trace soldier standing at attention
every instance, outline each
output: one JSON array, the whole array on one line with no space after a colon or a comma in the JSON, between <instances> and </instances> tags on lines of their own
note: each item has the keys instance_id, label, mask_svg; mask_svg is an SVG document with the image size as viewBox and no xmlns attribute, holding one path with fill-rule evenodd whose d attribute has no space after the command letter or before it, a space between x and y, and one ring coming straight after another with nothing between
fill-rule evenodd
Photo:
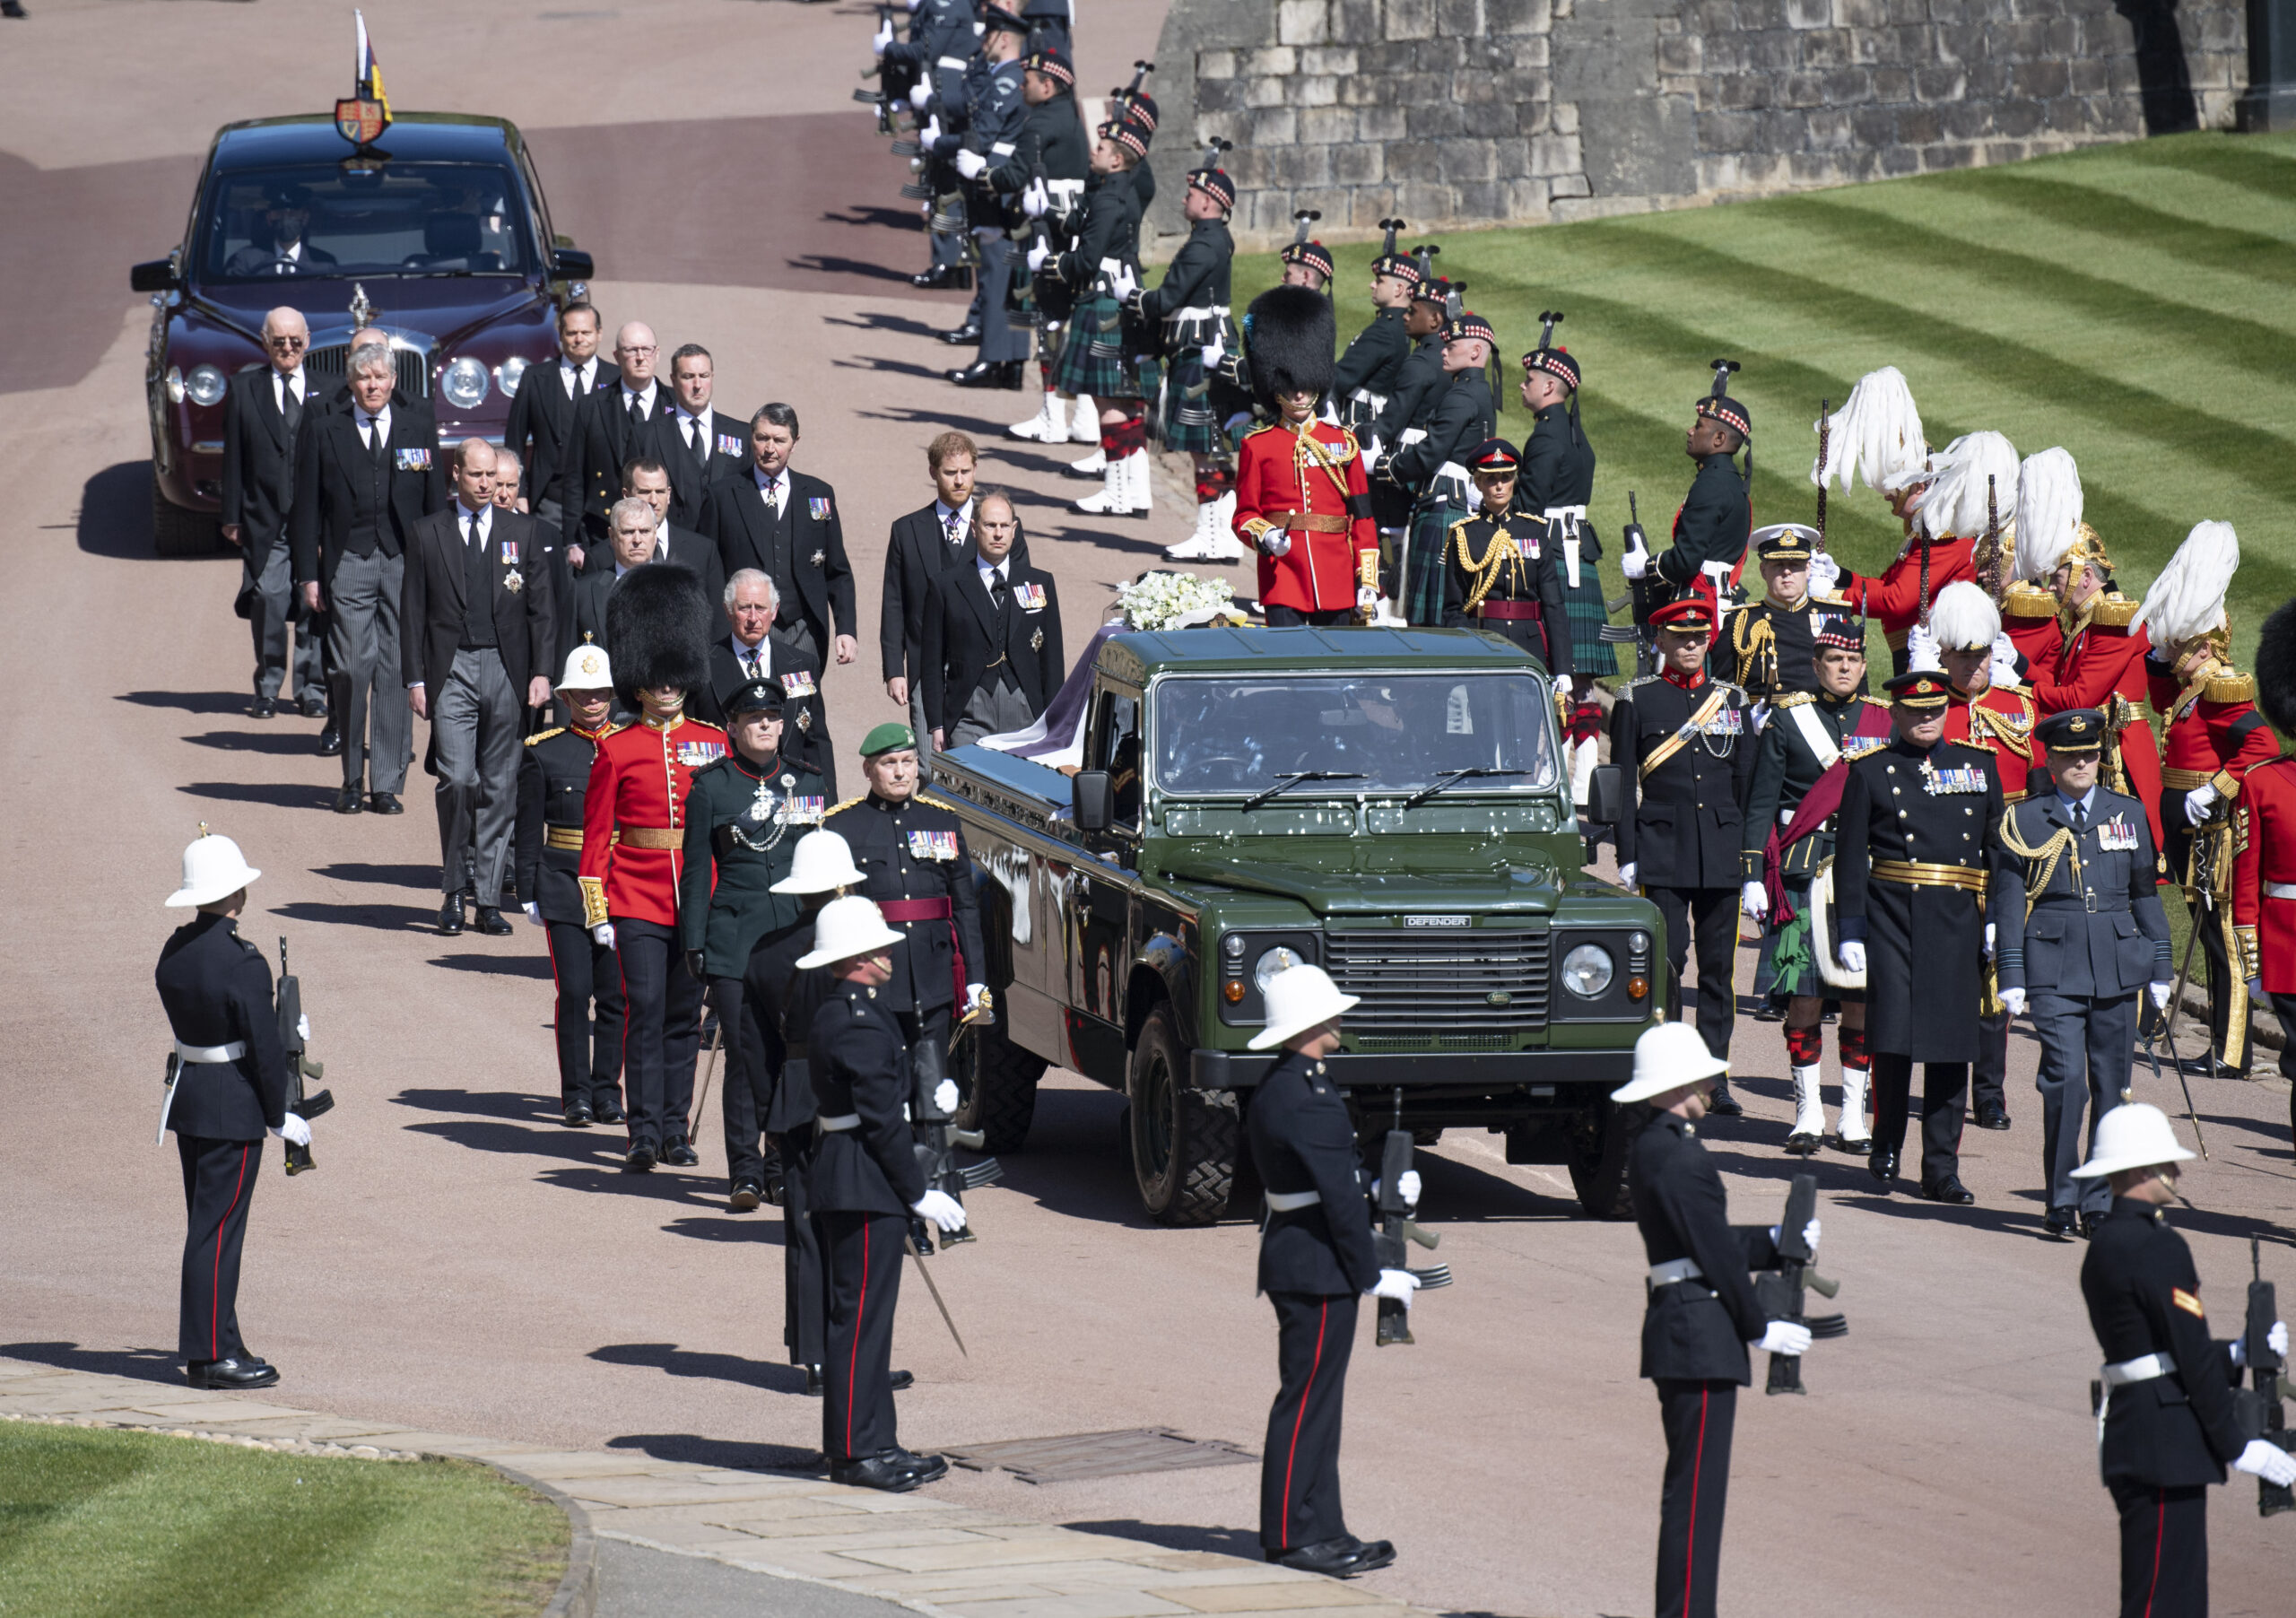
<instances>
[{"instance_id":1,"label":"soldier standing at attention","mask_svg":"<svg viewBox=\"0 0 2296 1618\"><path fill-rule=\"evenodd\" d=\"M570 652L556 692L570 709L570 724L528 737L519 770L515 848L517 889L529 920L545 928L556 993L554 1026L564 1123L572 1129L625 1121L620 1100L625 1007L620 968L613 950L592 937L579 881L586 795L599 745L619 727L611 718L614 700L612 664L603 648L585 644Z\"/></svg>"},{"instance_id":2,"label":"soldier standing at attention","mask_svg":"<svg viewBox=\"0 0 2296 1618\"><path fill-rule=\"evenodd\" d=\"M1331 391L1340 423L1361 438L1385 408L1412 344L1405 326L1412 294L1421 277L1416 261L1396 252L1396 233L1406 222L1397 218L1379 222L1386 233L1381 255L1372 263L1370 291L1375 318L1352 339L1337 361Z\"/></svg>"},{"instance_id":3,"label":"soldier standing at attention","mask_svg":"<svg viewBox=\"0 0 2296 1618\"><path fill-rule=\"evenodd\" d=\"M1748 1272L1777 1265L1777 1229L1728 1224L1726 1191L1696 1128L1727 1065L1684 1026L1663 1022L1645 1031L1637 1042L1632 1078L1610 1098L1618 1104L1647 1103L1652 1117L1635 1139L1628 1162L1630 1189L1649 1267L1639 1374L1657 1386L1667 1448L1657 1562L1657 1612L1660 1618L1713 1618L1738 1387L1751 1384L1750 1350L1799 1356L1812 1343L1808 1327L1764 1318ZM1810 1250L1819 1246L1819 1221L1812 1219L1802 1234Z\"/></svg>"},{"instance_id":4,"label":"soldier standing at attention","mask_svg":"<svg viewBox=\"0 0 2296 1618\"><path fill-rule=\"evenodd\" d=\"M1445 538L1442 624L1453 628L1477 628L1509 639L1541 660L1560 686L1571 679L1573 648L1564 604L1559 520L1550 523L1523 513L1515 504L1519 461L1513 446L1495 437L1471 451L1465 463L1482 498L1478 514L1455 525Z\"/></svg>"},{"instance_id":5,"label":"soldier standing at attention","mask_svg":"<svg viewBox=\"0 0 2296 1618\"><path fill-rule=\"evenodd\" d=\"M2046 1232L2069 1238L2078 1215L2083 1234L2091 1234L2108 1209L2104 1188L2092 1179L2084 1197L2072 1177L2081 1157L2080 1127L2085 1092L2092 1114L2091 1136L2128 1090L2140 989L2149 993L2157 1009L2166 1005L2171 979L2170 932L2152 878L2153 852L2141 803L2098 787L2106 719L2098 709L2074 709L2050 716L2039 728L2049 756L2056 790L2005 811L1988 909L1995 920L2001 1000L2011 1016L2029 1011L2042 1049L2037 1086L2042 1097Z\"/></svg>"},{"instance_id":6,"label":"soldier standing at attention","mask_svg":"<svg viewBox=\"0 0 2296 1618\"><path fill-rule=\"evenodd\" d=\"M1462 309L1451 316L1442 329L1441 381L1431 393L1432 404L1422 438L1399 448L1381 464L1380 475L1412 491L1413 498L1410 531L1396 585L1395 611L1411 623L1439 625L1442 609L1442 561L1445 542L1454 524L1469 515L1473 486L1463 458L1495 434L1498 407L1490 374L1497 341L1494 329L1481 316Z\"/></svg>"},{"instance_id":7,"label":"soldier standing at attention","mask_svg":"<svg viewBox=\"0 0 2296 1618\"><path fill-rule=\"evenodd\" d=\"M1266 1205L1257 1280L1277 1312L1281 1387L1270 1414L1263 1454L1260 1539L1268 1561L1333 1577L1352 1577L1389 1565L1396 1556L1390 1541L1362 1542L1345 1530L1337 1468L1345 1380L1361 1293L1400 1300L1407 1309L1419 1281L1407 1270L1382 1269L1378 1262L1352 1120L1345 1100L1326 1075L1323 1058L1339 1048L1342 1017L1359 999L1341 993L1322 969L1300 964L1275 975L1266 987L1267 1025L1249 1041L1252 1048L1284 1051L1256 1090L1248 1119L1251 1153L1264 1186ZM1416 1171L1400 1177L1405 1202L1417 1202Z\"/></svg>"},{"instance_id":8,"label":"soldier standing at attention","mask_svg":"<svg viewBox=\"0 0 2296 1618\"><path fill-rule=\"evenodd\" d=\"M1126 349L1122 294L1136 282L1141 204L1130 171L1147 154L1149 137L1134 125L1119 121L1100 125L1092 148L1080 225L1073 246L1062 252L1045 240L1031 248L1026 263L1032 277L1050 269L1072 307L1053 378L1054 395L1047 414L1055 418L1086 397L1099 404L1103 491L1072 503L1072 509L1090 516L1146 516L1151 509L1150 467L1146 447L1145 402Z\"/></svg>"},{"instance_id":9,"label":"soldier standing at attention","mask_svg":"<svg viewBox=\"0 0 2296 1618\"><path fill-rule=\"evenodd\" d=\"M891 953L903 942L867 899L846 896L824 905L816 920L814 949L795 963L801 970L827 970L836 987L816 1012L808 1040L812 1081L819 1110L806 1178L827 1269L823 1446L832 1483L902 1492L946 1474L946 1459L909 1452L899 1446L890 1356L909 1215L929 1221L946 1232L963 1229L966 1214L952 1196L926 1187L907 1117L909 1068L906 1040L883 989L893 970Z\"/></svg>"},{"instance_id":10,"label":"soldier standing at attention","mask_svg":"<svg viewBox=\"0 0 2296 1618\"><path fill-rule=\"evenodd\" d=\"M1924 1063L1922 1196L1961 1206L1976 1200L1958 1179L1958 1149L1971 1061L1977 1057L1984 933L1982 906L2001 814L2001 788L1987 754L1941 741L1952 688L1941 672L1917 669L1889 681L1894 735L1891 745L1849 764L1838 823L1836 875L1843 966L1866 974L1868 1040L1874 1091L1874 1138L1868 1167L1886 1188L1895 1179L1907 1123L1912 1063Z\"/></svg>"},{"instance_id":11,"label":"soldier standing at attention","mask_svg":"<svg viewBox=\"0 0 2296 1618\"><path fill-rule=\"evenodd\" d=\"M1201 168L1187 174L1185 213L1192 229L1155 288L1134 291L1125 300L1126 314L1144 326L1144 344L1162 355L1164 379L1159 415L1163 447L1192 457L1197 504L1196 529L1190 538L1166 549L1172 560L1236 560L1239 552L1231 530L1236 504L1234 467L1211 388L1210 372L1219 352L1232 352L1239 344L1230 304L1234 242L1228 225L1237 196L1233 181L1220 167L1215 145Z\"/></svg>"},{"instance_id":12,"label":"soldier standing at attention","mask_svg":"<svg viewBox=\"0 0 2296 1618\"><path fill-rule=\"evenodd\" d=\"M781 757L785 695L780 682L763 677L745 683L726 700L730 752L694 772L687 805L678 929L690 974L706 985L727 1050L722 1103L731 1212L754 1211L780 1164L768 1160L761 1144L784 1060L779 1011L768 974L776 948L801 926L800 904L774 887L788 875L798 839L825 816L827 803L822 778L807 765Z\"/></svg>"},{"instance_id":13,"label":"soldier standing at attention","mask_svg":"<svg viewBox=\"0 0 2296 1618\"><path fill-rule=\"evenodd\" d=\"M1669 961L1668 1001L1678 1021L1684 1011L1682 976L1694 935L1698 959L1698 1030L1711 1055L1726 1066L1735 1015L1734 971L1744 836L1742 806L1756 741L1744 692L1706 674L1716 615L1710 596L1696 594L1677 597L1651 614L1662 662L1661 672L1623 688L1611 715L1612 755L1626 780L1627 800L1616 836L1620 881L1654 900L1665 919ZM1734 1118L1744 1113L1719 1070L1706 1111Z\"/></svg>"},{"instance_id":14,"label":"soldier standing at attention","mask_svg":"<svg viewBox=\"0 0 2296 1618\"><path fill-rule=\"evenodd\" d=\"M235 923L260 872L248 866L234 840L207 831L184 850L182 884L165 904L199 912L164 945L154 977L174 1040L173 1073L161 1122L177 1134L188 1215L179 1296L178 1352L185 1357L190 1387L242 1389L274 1386L278 1370L247 1350L239 1334L235 1305L248 1213L266 1131L299 1146L310 1144L309 1125L287 1109L290 1083L267 964L258 948L238 936Z\"/></svg>"},{"instance_id":15,"label":"soldier standing at attention","mask_svg":"<svg viewBox=\"0 0 2296 1618\"><path fill-rule=\"evenodd\" d=\"M1574 797L1584 798L1584 776L1591 776L1603 716L1594 695L1595 680L1620 673L1614 646L1602 637L1609 615L1597 566L1603 548L1587 518L1596 466L1596 457L1582 428L1577 397L1582 373L1579 360L1552 342L1553 326L1564 318L1559 310L1548 313L1540 346L1523 356L1524 378L1518 391L1535 424L1524 444L1514 505L1519 512L1553 524L1559 515L1571 523L1556 547L1570 633L1571 683L1574 700L1569 739L1579 766L1574 769Z\"/></svg>"},{"instance_id":16,"label":"soldier standing at attention","mask_svg":"<svg viewBox=\"0 0 2296 1618\"><path fill-rule=\"evenodd\" d=\"M2178 1162L2190 1160L2163 1113L2146 1103L2116 1108L2098 1127L2093 1153L2074 1176L2108 1184L2110 1209L2096 1228L2081 1269L2082 1292L2104 1361L2099 1443L2100 1467L2120 1518L2121 1618L2205 1618L2208 1611L2205 1486L2224 1482L2226 1465L2281 1487L2296 1482L2296 1459L2264 1439L2242 1440L2231 1391L2244 1364L2243 1344L2211 1339L2190 1249L2167 1222L2166 1209L2177 1197ZM2275 1320L2266 1336L2275 1354L2287 1354L2287 1326Z\"/></svg>"},{"instance_id":17,"label":"soldier standing at attention","mask_svg":"<svg viewBox=\"0 0 2296 1618\"><path fill-rule=\"evenodd\" d=\"M1678 594L1694 590L1707 596L1711 609L1718 613L1720 596L1735 583L1751 535L1751 413L1725 392L1730 373L1739 368L1735 361L1716 361L1713 389L1695 403L1693 424L1686 435L1685 452L1699 468L1674 519L1670 549L1654 557L1640 550L1626 552L1621 565L1628 580L1639 580L1653 571ZM1742 476L1734 458L1741 448L1748 448L1748 471Z\"/></svg>"}]
</instances>

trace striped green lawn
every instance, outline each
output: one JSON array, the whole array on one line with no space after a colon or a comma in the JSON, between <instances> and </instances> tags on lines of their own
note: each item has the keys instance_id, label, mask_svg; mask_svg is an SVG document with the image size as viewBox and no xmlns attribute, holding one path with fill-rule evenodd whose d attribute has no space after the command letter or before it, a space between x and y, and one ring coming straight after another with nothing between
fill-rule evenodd
<instances>
[{"instance_id":1,"label":"striped green lawn","mask_svg":"<svg viewBox=\"0 0 2296 1618\"><path fill-rule=\"evenodd\" d=\"M1623 595L1615 541L1631 489L1658 544L1692 474L1682 437L1718 355L1744 363L1732 387L1756 417L1755 523L1813 519L1814 491L1807 480L1821 398L1839 404L1858 375L1892 362L1909 377L1933 446L1980 427L2004 431L2023 454L2062 444L2081 465L2089 518L2107 541L2128 594L2138 596L2196 520L2221 518L2239 527L2245 559L2233 602L2236 657L2246 665L2264 613L2296 590L2291 505L2296 501L2296 138L2193 134L1973 170L1672 213L1441 237L1440 272L1468 283L1467 302L1499 329L1508 369L1536 339L1541 309L1565 309L1561 338L1586 366L1583 419L1601 459L1595 503L1611 596ZM1895 554L1900 535L1878 498L1862 488L1831 506L1830 544L1853 568L1876 570ZM1362 291L1375 245L1337 248L1342 343L1370 316ZM1238 262L1238 306L1278 276L1273 255ZM1529 424L1510 388L1500 432L1519 439Z\"/></svg>"}]
</instances>

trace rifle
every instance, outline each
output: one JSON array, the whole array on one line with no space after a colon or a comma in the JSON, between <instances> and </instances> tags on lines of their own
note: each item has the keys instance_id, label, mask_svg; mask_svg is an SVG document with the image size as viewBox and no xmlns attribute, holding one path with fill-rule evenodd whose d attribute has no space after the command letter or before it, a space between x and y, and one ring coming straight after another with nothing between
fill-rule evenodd
<instances>
[{"instance_id":1,"label":"rifle","mask_svg":"<svg viewBox=\"0 0 2296 1618\"><path fill-rule=\"evenodd\" d=\"M889 70L881 58L861 71L862 79L878 79L877 90L856 89L853 93L855 100L874 105L877 111L877 132L884 136L895 133L894 113L897 103L906 99L917 78L917 70L897 67ZM892 8L888 4L878 5L880 25L890 26L894 21Z\"/></svg>"},{"instance_id":2,"label":"rifle","mask_svg":"<svg viewBox=\"0 0 2296 1618\"><path fill-rule=\"evenodd\" d=\"M1839 1283L1815 1273L1813 1254L1804 1240L1804 1231L1816 1213L1816 1178L1804 1173L1792 1178L1778 1241L1779 1265L1775 1271L1765 1271L1756 1279L1756 1299L1766 1318L1807 1326L1813 1338L1829 1339L1847 1335L1848 1328L1844 1316L1807 1317L1805 1290L1814 1290L1829 1300L1839 1294ZM1801 1379L1800 1357L1773 1353L1770 1357L1765 1394L1805 1394Z\"/></svg>"},{"instance_id":3,"label":"rifle","mask_svg":"<svg viewBox=\"0 0 2296 1618\"><path fill-rule=\"evenodd\" d=\"M286 939L280 937L280 975L275 992L277 1026L288 1068L290 1093L287 1109L308 1121L324 1114L335 1106L331 1092L323 1090L307 1097L304 1080L323 1081L324 1065L309 1057L306 1040L302 1034L303 1015L299 979L290 973ZM308 1146L299 1146L290 1142L285 1146L285 1172L291 1177L316 1168Z\"/></svg>"},{"instance_id":4,"label":"rifle","mask_svg":"<svg viewBox=\"0 0 2296 1618\"><path fill-rule=\"evenodd\" d=\"M2290 1453L2296 1453L2296 1434L2288 1431L2281 1402L2288 1396L2283 1379L2283 1361L2271 1348L2267 1336L2277 1318L2275 1285L2261 1278L2259 1240L2251 1235L2252 1281L2248 1285L2242 1344L2251 1386L2234 1391L2236 1418L2244 1439L2262 1439ZM2263 1518L2296 1509L2296 1492L2286 1486L2275 1486L2259 1478L2258 1511Z\"/></svg>"},{"instance_id":5,"label":"rifle","mask_svg":"<svg viewBox=\"0 0 2296 1618\"><path fill-rule=\"evenodd\" d=\"M1822 399L1821 414L1818 429L1820 441L1818 461L1820 474L1816 507L1817 552L1824 552L1829 498L1830 475L1829 457L1831 425L1830 399Z\"/></svg>"},{"instance_id":6,"label":"rifle","mask_svg":"<svg viewBox=\"0 0 2296 1618\"><path fill-rule=\"evenodd\" d=\"M1631 581L1630 594L1637 650L1636 677L1647 676L1655 671L1657 663L1655 638L1648 624L1652 612L1665 605L1673 593L1663 578L1656 577L1648 566L1643 578ZM1639 520L1639 504L1636 492L1630 490L1630 522L1622 532L1623 553L1639 552L1648 556L1648 536Z\"/></svg>"},{"instance_id":7,"label":"rifle","mask_svg":"<svg viewBox=\"0 0 2296 1618\"><path fill-rule=\"evenodd\" d=\"M1394 1091L1392 1122L1385 1139L1377 1208L1381 1218L1374 1237L1375 1252L1381 1269L1407 1269L1406 1242L1413 1242L1431 1251L1439 1246L1439 1234L1423 1230L1410 1218L1411 1209L1401 1194L1401 1176L1411 1171L1413 1154L1413 1137L1402 1125L1402 1088ZM1406 1302L1384 1297L1378 1301L1375 1346L1413 1343ZM1422 1291L1449 1285L1454 1280L1447 1263L1414 1272Z\"/></svg>"},{"instance_id":8,"label":"rifle","mask_svg":"<svg viewBox=\"0 0 2296 1618\"><path fill-rule=\"evenodd\" d=\"M1002 1167L993 1156L966 1167L957 1164L953 1153L960 1144L976 1151L985 1143L980 1133L955 1129L951 1115L938 1109L935 1092L948 1075L948 1052L935 1040L925 1040L913 1046L909 1056L911 1082L910 1113L915 1137L914 1149L929 1189L939 1189L961 1200L963 1192L993 1184L1002 1177ZM920 1259L935 1251L931 1228L925 1221L911 1216L911 1239ZM970 1222L961 1231L942 1235L943 1248L977 1239Z\"/></svg>"}]
</instances>

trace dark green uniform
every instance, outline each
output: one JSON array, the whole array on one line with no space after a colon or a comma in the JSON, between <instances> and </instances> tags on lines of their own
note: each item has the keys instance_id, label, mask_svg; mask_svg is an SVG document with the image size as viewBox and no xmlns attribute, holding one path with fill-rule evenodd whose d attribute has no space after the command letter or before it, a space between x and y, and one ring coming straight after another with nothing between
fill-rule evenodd
<instances>
[{"instance_id":1,"label":"dark green uniform","mask_svg":"<svg viewBox=\"0 0 2296 1618\"><path fill-rule=\"evenodd\" d=\"M1332 396L1342 423L1361 436L1380 417L1397 385L1403 367L1413 348L1405 326L1405 309L1385 309L1352 341L1336 363Z\"/></svg>"},{"instance_id":2,"label":"dark green uniform","mask_svg":"<svg viewBox=\"0 0 2296 1618\"><path fill-rule=\"evenodd\" d=\"M1888 744L1892 732L1886 707L1857 695L1838 699L1825 692L1788 693L1775 704L1760 735L1744 812L1743 882L1764 880L1766 850L1772 835L1782 839L1804 798L1837 757L1855 758ZM1825 984L1813 953L1809 908L1813 878L1835 852L1831 820L1822 827L1780 848L1779 860L1779 884L1796 914L1781 926L1773 914L1775 979L1769 997L1778 1009L1796 996L1862 1001L1862 992Z\"/></svg>"},{"instance_id":3,"label":"dark green uniform","mask_svg":"<svg viewBox=\"0 0 2296 1618\"><path fill-rule=\"evenodd\" d=\"M1456 524L1447 535L1441 562L1443 580L1442 625L1451 628L1473 628L1502 636L1540 658L1557 681L1567 682L1572 671L1572 646L1568 628L1560 561L1536 518L1512 510L1497 518L1483 514Z\"/></svg>"},{"instance_id":4,"label":"dark green uniform","mask_svg":"<svg viewBox=\"0 0 2296 1618\"><path fill-rule=\"evenodd\" d=\"M1729 455L1713 454L1701 459L1691 487L1674 521L1671 547L1653 558L1652 569L1680 594L1706 573L1726 587L1729 576L1744 558L1752 530L1749 487Z\"/></svg>"},{"instance_id":5,"label":"dark green uniform","mask_svg":"<svg viewBox=\"0 0 2296 1618\"><path fill-rule=\"evenodd\" d=\"M1473 486L1463 464L1469 452L1494 434L1496 413L1487 375L1479 370L1456 372L1438 389L1423 438L1396 451L1383 463L1381 474L1411 492L1413 500L1410 540L1403 578L1397 581L1395 609L1413 624L1436 625L1442 620L1442 546L1453 525L1467 516L1466 498Z\"/></svg>"},{"instance_id":6,"label":"dark green uniform","mask_svg":"<svg viewBox=\"0 0 2296 1618\"><path fill-rule=\"evenodd\" d=\"M1557 508L1584 509L1591 502L1596 464L1596 455L1567 403L1554 403L1535 413L1533 431L1523 445L1515 509L1536 518ZM1570 669L1576 675L1598 678L1619 674L1615 647L1601 636L1609 616L1597 565L1603 551L1597 535L1582 513L1580 520L1578 582L1573 586L1566 557L1556 552L1571 641Z\"/></svg>"}]
</instances>

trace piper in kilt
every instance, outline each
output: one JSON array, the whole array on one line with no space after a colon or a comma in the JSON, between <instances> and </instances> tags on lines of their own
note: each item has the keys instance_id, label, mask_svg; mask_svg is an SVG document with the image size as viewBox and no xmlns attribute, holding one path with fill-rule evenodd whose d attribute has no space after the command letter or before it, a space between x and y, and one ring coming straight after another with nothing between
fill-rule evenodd
<instances>
[{"instance_id":1,"label":"piper in kilt","mask_svg":"<svg viewBox=\"0 0 2296 1618\"><path fill-rule=\"evenodd\" d=\"M1602 635L1609 618L1597 564L1602 546L1587 518L1597 460L1580 422L1577 395L1582 375L1579 359L1552 342L1553 327L1564 318L1559 311L1543 317L1546 326L1539 347L1522 356L1525 376L1518 392L1535 422L1522 448L1522 467L1514 508L1527 517L1547 518L1550 513L1565 513L1575 520L1575 544L1565 543L1559 552L1575 700L1580 710L1593 706L1592 682L1620 673L1614 645ZM1599 711L1590 720L1598 732Z\"/></svg>"},{"instance_id":2,"label":"piper in kilt","mask_svg":"<svg viewBox=\"0 0 2296 1618\"><path fill-rule=\"evenodd\" d=\"M1195 530L1189 538L1165 550L1174 561L1235 561L1244 553L1231 529L1236 508L1234 472L1216 398L1211 368L1237 344L1229 300L1234 246L1228 222L1235 199L1234 183L1218 166L1220 145L1215 143L1203 167L1187 174L1185 213L1192 229L1155 289L1135 291L1126 300L1126 311L1144 326L1144 344L1161 356L1163 370L1158 414L1161 441L1168 450L1190 455L1194 463L1197 510Z\"/></svg>"},{"instance_id":3,"label":"piper in kilt","mask_svg":"<svg viewBox=\"0 0 2296 1618\"><path fill-rule=\"evenodd\" d=\"M1822 1012L1829 998L1841 1004L1839 1040L1842 1092L1835 1142L1842 1151L1865 1154L1871 1147L1866 1105L1870 1066L1865 1041L1865 993L1839 965L1830 979L1818 954L1832 946L1831 924L1822 936L1816 929L1831 895L1831 881L1818 882L1834 857L1834 824L1849 761L1887 745L1892 733L1886 708L1857 694L1866 676L1865 621L1842 611L1818 609L1808 619L1814 643L1816 691L1787 693L1777 700L1758 745L1745 811L1743 909L1768 924L1773 943L1771 1005L1783 1012L1796 1112L1786 1145L1790 1153L1815 1153L1825 1135L1822 1085Z\"/></svg>"},{"instance_id":4,"label":"piper in kilt","mask_svg":"<svg viewBox=\"0 0 2296 1618\"><path fill-rule=\"evenodd\" d=\"M1127 124L1100 125L1093 149L1076 246L1054 258L1041 247L1031 249L1031 270L1050 266L1074 300L1065 343L1052 379L1061 397L1091 396L1100 406L1103 491L1074 502L1073 509L1094 516L1144 516L1148 508L1149 467L1145 452L1144 404L1126 358L1122 299L1136 282L1141 204L1130 173L1147 150L1146 135Z\"/></svg>"}]
</instances>

